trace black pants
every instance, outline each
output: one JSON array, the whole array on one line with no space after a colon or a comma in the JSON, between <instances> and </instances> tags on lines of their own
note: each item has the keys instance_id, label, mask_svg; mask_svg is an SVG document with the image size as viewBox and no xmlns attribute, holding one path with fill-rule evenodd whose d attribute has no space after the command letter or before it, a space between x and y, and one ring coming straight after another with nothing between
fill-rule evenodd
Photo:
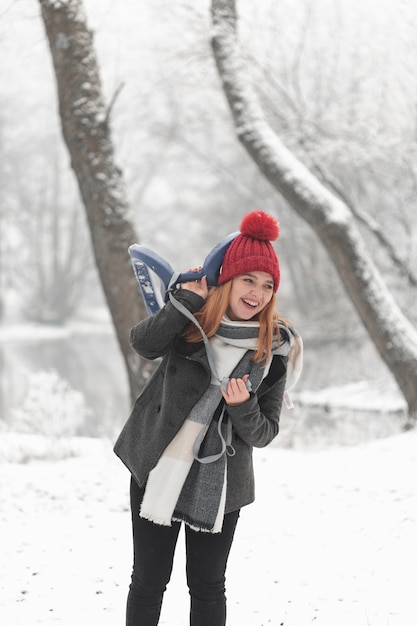
<instances>
[{"instance_id":1,"label":"black pants","mask_svg":"<svg viewBox=\"0 0 417 626\"><path fill-rule=\"evenodd\" d=\"M132 579L128 596L126 626L157 626L161 610L163 596L171 575L175 548L181 523L173 523L171 527L157 525L140 517L139 512L144 491L132 478L131 485L131 500L134 552L134 561ZM191 598L190 619L190 626L224 626L226 621L225 573L227 561L240 511L236 511L225 515L222 532L216 534L194 531L185 526L186 542L186 568L187 582ZM179 620L173 615L173 624Z\"/></svg>"}]
</instances>

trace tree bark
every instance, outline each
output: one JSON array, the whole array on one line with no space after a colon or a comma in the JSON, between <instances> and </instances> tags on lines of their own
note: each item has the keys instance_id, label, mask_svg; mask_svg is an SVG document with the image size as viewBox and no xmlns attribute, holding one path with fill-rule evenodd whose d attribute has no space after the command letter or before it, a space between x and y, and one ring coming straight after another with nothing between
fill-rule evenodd
<instances>
[{"instance_id":1,"label":"tree bark","mask_svg":"<svg viewBox=\"0 0 417 626\"><path fill-rule=\"evenodd\" d=\"M121 171L116 166L109 124L109 112L105 108L98 65L93 43L93 35L88 29L81 0L39 0L53 61L57 84L60 116L63 134L69 153L87 215L95 258L101 282L114 325L118 342L126 365L132 400L144 383L140 358L131 350L129 343L129 329L146 315L128 253L128 246L138 240L129 208Z\"/></svg>"},{"instance_id":2,"label":"tree bark","mask_svg":"<svg viewBox=\"0 0 417 626\"><path fill-rule=\"evenodd\" d=\"M285 146L267 122L253 87L238 42L235 0L212 0L212 19L213 23L212 48L223 87L233 118L238 138L260 170L276 190L282 194L292 208L311 226L325 247L338 272L346 290L381 357L393 375L407 402L410 420L417 420L417 331L402 313L391 295L370 256L364 241L355 223L354 216L350 208L327 189L313 175Z\"/></svg>"}]
</instances>

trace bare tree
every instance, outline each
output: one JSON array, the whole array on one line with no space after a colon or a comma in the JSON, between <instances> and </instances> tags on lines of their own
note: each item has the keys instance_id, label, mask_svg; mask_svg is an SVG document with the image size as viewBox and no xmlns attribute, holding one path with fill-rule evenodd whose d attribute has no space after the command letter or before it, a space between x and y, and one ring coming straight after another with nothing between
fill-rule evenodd
<instances>
[{"instance_id":1,"label":"bare tree","mask_svg":"<svg viewBox=\"0 0 417 626\"><path fill-rule=\"evenodd\" d=\"M130 348L128 330L145 314L127 252L128 246L138 240L132 222L121 171L116 166L109 124L110 107L106 109L103 97L98 65L93 44L93 36L87 25L81 0L39 0L53 61L57 83L60 115L63 134L71 159L71 164L76 176L87 215L97 267L127 370L132 398L136 396L144 381L140 361Z\"/></svg>"},{"instance_id":2,"label":"bare tree","mask_svg":"<svg viewBox=\"0 0 417 626\"><path fill-rule=\"evenodd\" d=\"M253 86L238 42L235 0L212 0L212 14L213 24L212 47L225 94L234 120L237 136L264 175L278 192L283 195L290 205L313 229L322 242L335 266L347 292L379 353L396 380L407 402L411 421L417 420L417 333L415 329L402 313L391 295L370 256L364 241L356 225L353 213L349 206L331 192L288 150L268 123Z\"/></svg>"}]
</instances>

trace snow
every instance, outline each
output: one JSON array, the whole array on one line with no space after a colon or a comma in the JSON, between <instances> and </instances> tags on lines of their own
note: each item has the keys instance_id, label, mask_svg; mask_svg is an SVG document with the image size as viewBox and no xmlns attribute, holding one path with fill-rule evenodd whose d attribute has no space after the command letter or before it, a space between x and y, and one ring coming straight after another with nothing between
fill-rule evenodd
<instances>
[{"instance_id":1,"label":"snow","mask_svg":"<svg viewBox=\"0 0 417 626\"><path fill-rule=\"evenodd\" d=\"M64 325L38 324L29 322L13 324L4 324L0 325L0 344L35 342L69 338L75 335L84 333L93 334L114 333L114 329L111 324L108 310L95 308L89 319L87 311L84 319L73 320Z\"/></svg>"},{"instance_id":2,"label":"snow","mask_svg":"<svg viewBox=\"0 0 417 626\"><path fill-rule=\"evenodd\" d=\"M323 407L327 405L333 408L340 407L349 408L356 411L377 411L391 414L396 413L402 414L405 417L407 409L406 403L402 395L394 392L391 387L387 389L386 381L382 381L371 382L368 380L363 380L318 390L305 390L297 395L297 401L310 407L314 406Z\"/></svg>"},{"instance_id":3,"label":"snow","mask_svg":"<svg viewBox=\"0 0 417 626\"><path fill-rule=\"evenodd\" d=\"M414 588L417 572L417 493L415 483L417 472L417 432L409 432L354 446L312 450L289 450L274 446L254 452L258 496L254 504L243 509L229 563L228 576L228 626L308 626L415 626ZM110 441L82 439L58 442L72 457L53 460L34 460L23 464L20 452L31 444L30 457L46 442L45 438L7 433L0 438L0 468L2 476L0 524L3 567L0 571L0 623L9 625L96 624L107 626L124 623L124 610L131 565L131 534L128 501L128 472L113 454ZM180 535L173 575L166 595L160 625L187 626L188 600L184 574L184 538Z\"/></svg>"}]
</instances>

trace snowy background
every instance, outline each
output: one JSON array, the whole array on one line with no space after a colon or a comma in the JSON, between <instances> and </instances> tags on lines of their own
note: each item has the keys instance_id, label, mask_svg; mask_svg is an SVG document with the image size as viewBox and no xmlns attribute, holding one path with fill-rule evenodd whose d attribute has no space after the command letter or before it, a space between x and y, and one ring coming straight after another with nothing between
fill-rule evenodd
<instances>
[{"instance_id":1,"label":"snowy background","mask_svg":"<svg viewBox=\"0 0 417 626\"><path fill-rule=\"evenodd\" d=\"M413 431L367 443L318 451L285 450L274 446L256 451L257 501L243 509L229 563L228 578L229 625L234 626L308 626L416 626L415 583L417 572L417 496L415 482L417 471L417 433ZM94 624L113 626L124 623L124 609L131 567L130 515L128 509L128 474L111 452L109 441L74 441L60 444L77 456L59 461L33 461L27 464L1 463L1 496L0 529L2 560L0 579L0 622L12 626ZM160 624L168 626L187 626L188 599L185 581L183 538L180 534L172 579L166 597ZM21 437L2 437L0 456L5 460L29 444ZM42 439L31 442L32 452L49 444Z\"/></svg>"},{"instance_id":2,"label":"snowy background","mask_svg":"<svg viewBox=\"0 0 417 626\"><path fill-rule=\"evenodd\" d=\"M84 0L95 37L107 101L123 85L112 116L114 139L141 239L179 267L196 265L223 234L234 231L243 207L251 210L262 197L262 208L278 214L283 232L279 250L283 277L279 306L294 320L305 341L305 372L294 395L295 410L283 412L281 434L269 449L255 451L257 500L242 512L228 570L229 626L416 626L415 582L417 575L417 432L404 432L405 404L396 386L367 337L318 243L252 167L235 140L208 46L208 0L184 1ZM112 444L130 409L126 376L92 260L83 212L60 134L51 62L36 0L0 0L1 85L0 114L0 623L8 626L93 624L122 625L132 556L127 472L112 452ZM277 40L268 4L241 0L241 30L250 54L257 57L265 107L276 124L272 101L283 114L283 138L307 164L312 155L347 175L346 188L384 225L415 267L416 198L413 178L405 178L415 160L415 143L409 141L415 121L415 33L417 18L415 3L374 0L316 0L313 12L294 12L294 0L277 3L278 17L292 15ZM48 279L54 249L66 247L70 223L80 247L62 276L79 276L72 302L80 306L63 319L57 321L56 296L47 301L39 289L37 270ZM188 609L183 544L180 536L172 581L166 595L161 625L186 626ZM410 320L417 320L416 294L405 286L373 242L366 238L389 287ZM282 82L289 70L300 70L306 95L313 93L301 115L288 104L299 96L292 73L273 91L269 72L279 66ZM305 51L305 65L291 65L291 53ZM326 131L314 137L318 121ZM52 212L59 217L58 224L49 223ZM59 247L51 234L60 232Z\"/></svg>"}]
</instances>

